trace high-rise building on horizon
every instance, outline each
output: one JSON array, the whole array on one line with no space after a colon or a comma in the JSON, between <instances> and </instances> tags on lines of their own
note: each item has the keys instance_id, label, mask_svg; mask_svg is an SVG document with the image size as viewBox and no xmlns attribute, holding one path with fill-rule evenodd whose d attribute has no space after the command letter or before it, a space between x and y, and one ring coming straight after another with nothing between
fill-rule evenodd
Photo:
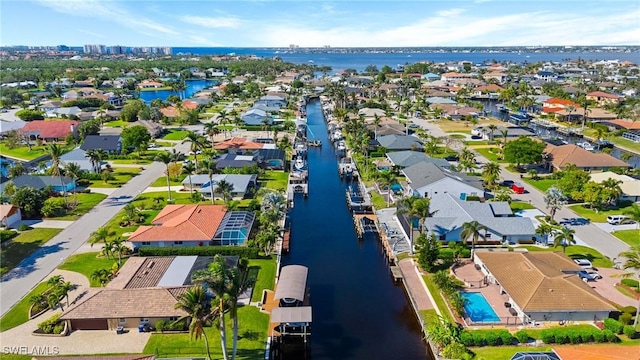
<instances>
[{"instance_id":1,"label":"high-rise building on horizon","mask_svg":"<svg viewBox=\"0 0 640 360\"><path fill-rule=\"evenodd\" d=\"M114 55L125 54L126 54L127 50L127 47L125 46L116 45L114 46L110 46L110 53Z\"/></svg>"},{"instance_id":2,"label":"high-rise building on horizon","mask_svg":"<svg viewBox=\"0 0 640 360\"><path fill-rule=\"evenodd\" d=\"M93 54L104 54L108 51L105 49L107 49L105 45L96 44L94 45L84 45L83 49L84 53Z\"/></svg>"}]
</instances>

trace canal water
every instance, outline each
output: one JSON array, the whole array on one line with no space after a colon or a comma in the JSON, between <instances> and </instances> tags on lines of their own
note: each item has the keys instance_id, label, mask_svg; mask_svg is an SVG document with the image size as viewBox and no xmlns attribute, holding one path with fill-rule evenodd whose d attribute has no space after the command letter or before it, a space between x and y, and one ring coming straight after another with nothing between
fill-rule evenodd
<instances>
[{"instance_id":1,"label":"canal water","mask_svg":"<svg viewBox=\"0 0 640 360\"><path fill-rule=\"evenodd\" d=\"M290 213L291 231L291 248L289 254L283 257L283 265L298 264L309 267L308 284L313 311L312 334L307 359L429 359L426 345L422 340L422 333L401 285L393 282L381 246L375 238L369 238L359 241L354 228L353 219L345 200L346 184L339 179L335 152L327 138L327 131L319 101L312 99L307 108L308 125L315 137L323 142L322 148L309 148L309 198L297 197ZM287 355L287 359L304 359L299 353Z\"/></svg>"},{"instance_id":2,"label":"canal water","mask_svg":"<svg viewBox=\"0 0 640 360\"><path fill-rule=\"evenodd\" d=\"M165 101L169 96L174 95L179 97L182 99L186 99L191 97L198 92L213 86L219 83L215 80L185 80L186 87L184 90L180 91L163 90L149 91L141 91L139 97L139 98L149 104L152 100L159 99Z\"/></svg>"}]
</instances>

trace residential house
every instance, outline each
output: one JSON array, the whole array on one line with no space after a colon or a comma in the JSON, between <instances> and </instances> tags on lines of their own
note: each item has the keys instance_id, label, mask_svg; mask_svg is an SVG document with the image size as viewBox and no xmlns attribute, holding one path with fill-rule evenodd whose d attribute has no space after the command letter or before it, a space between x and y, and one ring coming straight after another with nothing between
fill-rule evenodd
<instances>
[{"instance_id":1,"label":"residential house","mask_svg":"<svg viewBox=\"0 0 640 360\"><path fill-rule=\"evenodd\" d=\"M82 109L76 106L72 106L70 107L62 107L56 108L46 113L46 116L52 118L50 117L64 118L62 117L78 116L82 113Z\"/></svg>"},{"instance_id":2,"label":"residential house","mask_svg":"<svg viewBox=\"0 0 640 360\"><path fill-rule=\"evenodd\" d=\"M445 82L457 82L463 80L471 79L472 78L472 74L465 73L451 72L446 72L448 73L443 73L439 79Z\"/></svg>"},{"instance_id":3,"label":"residential house","mask_svg":"<svg viewBox=\"0 0 640 360\"><path fill-rule=\"evenodd\" d=\"M250 167L258 164L256 155L252 154L247 154L227 153L220 156L216 158L216 168L220 170L227 168L240 168Z\"/></svg>"},{"instance_id":4,"label":"residential house","mask_svg":"<svg viewBox=\"0 0 640 360\"><path fill-rule=\"evenodd\" d=\"M71 134L76 138L78 134L78 127L81 122L74 120L52 120L48 121L42 120L34 120L27 123L20 131L31 140L41 139L48 142L64 141L68 135Z\"/></svg>"},{"instance_id":5,"label":"residential house","mask_svg":"<svg viewBox=\"0 0 640 360\"><path fill-rule=\"evenodd\" d=\"M273 170L284 170L286 163L286 152L280 149L276 148L264 148L255 151L254 154L256 155L259 166L264 169Z\"/></svg>"},{"instance_id":6,"label":"residential house","mask_svg":"<svg viewBox=\"0 0 640 360\"><path fill-rule=\"evenodd\" d=\"M427 233L435 235L437 239L444 242L455 241L462 241L461 235L464 223L476 221L487 228L483 233L484 241L500 242L513 244L519 241L531 241L536 239L535 227L531 219L526 217L515 217L508 202L492 202L466 201L451 193L441 193L430 198L430 211L434 214L425 220L424 229ZM482 244L483 239L478 242Z\"/></svg>"},{"instance_id":7,"label":"residential house","mask_svg":"<svg viewBox=\"0 0 640 360\"><path fill-rule=\"evenodd\" d=\"M37 189L43 189L48 186L51 186L54 192L70 192L74 190L76 185L75 180L69 177L49 176L20 175L1 184L0 185L0 193L4 193L6 185L10 182L17 188L30 187Z\"/></svg>"},{"instance_id":8,"label":"residential house","mask_svg":"<svg viewBox=\"0 0 640 360\"><path fill-rule=\"evenodd\" d=\"M252 153L257 150L264 149L264 144L256 142L250 141L246 138L234 137L214 145L214 149L219 150L225 150L231 154L239 154Z\"/></svg>"},{"instance_id":9,"label":"residential house","mask_svg":"<svg viewBox=\"0 0 640 360\"><path fill-rule=\"evenodd\" d=\"M93 150L103 150L110 154L117 154L121 152L122 140L120 135L87 135L83 143L79 148L86 151Z\"/></svg>"},{"instance_id":10,"label":"residential house","mask_svg":"<svg viewBox=\"0 0 640 360\"><path fill-rule=\"evenodd\" d=\"M601 91L595 91L586 94L586 98L588 101L592 101L596 102L599 106L612 105L618 104L622 99L620 96Z\"/></svg>"},{"instance_id":11,"label":"residential house","mask_svg":"<svg viewBox=\"0 0 640 360\"><path fill-rule=\"evenodd\" d=\"M405 135L381 135L377 139L381 147L385 147L389 151L416 150L423 150L423 143L417 137Z\"/></svg>"},{"instance_id":12,"label":"residential house","mask_svg":"<svg viewBox=\"0 0 640 360\"><path fill-rule=\"evenodd\" d=\"M439 75L432 73L426 73L428 74L423 74L420 78L429 82L435 81L440 79L440 75Z\"/></svg>"},{"instance_id":13,"label":"residential house","mask_svg":"<svg viewBox=\"0 0 640 360\"><path fill-rule=\"evenodd\" d=\"M257 188L257 175L233 174L217 174L212 176L213 189L214 195L220 195L216 193L218 183L225 181L232 185L231 197L238 200L245 198L246 195ZM193 186L193 190L201 193L207 198L211 198L212 193L208 174L200 174L196 175L187 176L182 182L183 189L186 191L192 191L191 186Z\"/></svg>"},{"instance_id":14,"label":"residential house","mask_svg":"<svg viewBox=\"0 0 640 360\"><path fill-rule=\"evenodd\" d=\"M571 144L556 146L550 144L544 149L546 165L550 171L560 170L571 163L579 169L589 172L594 171L606 171L614 167L619 167L628 168L629 164L610 155L603 153L592 153L578 146Z\"/></svg>"},{"instance_id":15,"label":"residential house","mask_svg":"<svg viewBox=\"0 0 640 360\"><path fill-rule=\"evenodd\" d=\"M433 163L439 167L444 168L448 168L452 165L449 162L443 159L429 157L425 153L421 152L408 150L409 151L404 151L390 152L385 155L389 161L391 165L402 169L424 162L428 162Z\"/></svg>"},{"instance_id":16,"label":"residential house","mask_svg":"<svg viewBox=\"0 0 640 360\"><path fill-rule=\"evenodd\" d=\"M151 226L140 226L128 239L135 249L145 246L158 246L162 247L181 246L244 245L249 237L255 217L254 213L243 211L227 211L224 205L208 205L188 204L186 205L167 205L154 219Z\"/></svg>"},{"instance_id":17,"label":"residential house","mask_svg":"<svg viewBox=\"0 0 640 360\"><path fill-rule=\"evenodd\" d=\"M21 211L19 207L9 204L0 204L0 226L8 229L17 227L22 219Z\"/></svg>"},{"instance_id":18,"label":"residential house","mask_svg":"<svg viewBox=\"0 0 640 360\"><path fill-rule=\"evenodd\" d=\"M499 95L503 88L498 85L494 84L487 84L489 85L479 86L473 89L471 94L473 98L474 97L482 98L497 99Z\"/></svg>"},{"instance_id":19,"label":"residential house","mask_svg":"<svg viewBox=\"0 0 640 360\"><path fill-rule=\"evenodd\" d=\"M60 157L60 161L64 164L74 163L78 165L82 170L92 172L99 172L101 169L103 164L107 164L104 160L101 164L93 164L88 156L86 151L81 148L76 148L71 151L65 154Z\"/></svg>"},{"instance_id":20,"label":"residential house","mask_svg":"<svg viewBox=\"0 0 640 360\"><path fill-rule=\"evenodd\" d=\"M282 97L274 95L264 95L253 104L256 105L264 105L270 107L274 107L279 108L286 107L287 103L286 104L286 99Z\"/></svg>"},{"instance_id":21,"label":"residential house","mask_svg":"<svg viewBox=\"0 0 640 360\"><path fill-rule=\"evenodd\" d=\"M542 108L542 113L548 114L555 113L559 111L567 109L568 107L573 108L575 114L575 109L579 108L580 105L570 100L557 98L550 98L542 102L543 107Z\"/></svg>"},{"instance_id":22,"label":"residential house","mask_svg":"<svg viewBox=\"0 0 640 360\"><path fill-rule=\"evenodd\" d=\"M437 96L433 97L429 97L424 100L430 105L442 104L453 105L457 105L457 102L448 97L442 97Z\"/></svg>"},{"instance_id":23,"label":"residential house","mask_svg":"<svg viewBox=\"0 0 640 360\"><path fill-rule=\"evenodd\" d=\"M458 120L463 119L469 117L478 117L479 111L477 108L468 106L462 106L446 104L433 104L429 107L433 110L439 109L442 111L442 115L452 120Z\"/></svg>"},{"instance_id":24,"label":"residential house","mask_svg":"<svg viewBox=\"0 0 640 360\"><path fill-rule=\"evenodd\" d=\"M622 194L619 200L627 200L636 202L640 202L640 179L633 178L627 175L617 174L613 172L608 171L606 172L594 173L590 174L591 180L600 183L609 179L620 181L619 185L622 191Z\"/></svg>"},{"instance_id":25,"label":"residential house","mask_svg":"<svg viewBox=\"0 0 640 360\"><path fill-rule=\"evenodd\" d=\"M267 120L270 125L272 123L272 119L268 115L266 111L260 109L252 108L242 114L241 117L242 121L247 125L263 125L263 121Z\"/></svg>"},{"instance_id":26,"label":"residential house","mask_svg":"<svg viewBox=\"0 0 640 360\"><path fill-rule=\"evenodd\" d=\"M501 72L488 72L482 75L482 77L487 81L489 81L493 79L499 82L499 83L503 83L508 80L509 80L509 76L507 73Z\"/></svg>"},{"instance_id":27,"label":"residential house","mask_svg":"<svg viewBox=\"0 0 640 360\"><path fill-rule=\"evenodd\" d=\"M160 88L164 86L162 83L154 81L148 80L144 80L138 84L138 88L142 89L155 88Z\"/></svg>"},{"instance_id":28,"label":"residential house","mask_svg":"<svg viewBox=\"0 0 640 360\"><path fill-rule=\"evenodd\" d=\"M559 75L553 72L549 71L538 71L535 75L535 79L540 80L547 82L553 82L558 81Z\"/></svg>"},{"instance_id":29,"label":"residential house","mask_svg":"<svg viewBox=\"0 0 640 360\"><path fill-rule=\"evenodd\" d=\"M485 196L481 179L469 176L442 168L432 162L419 162L400 171L407 177L408 186L407 195L425 198L447 193L459 198L465 198L471 196L482 198Z\"/></svg>"},{"instance_id":30,"label":"residential house","mask_svg":"<svg viewBox=\"0 0 640 360\"><path fill-rule=\"evenodd\" d=\"M474 261L480 269L487 277L488 281L499 285L502 292L506 295L507 301L516 311L523 323L539 322L578 321L592 322L605 320L616 309L609 301L601 296L592 289L591 285L581 279L577 274L582 268L575 263L572 259L559 252L538 252L476 251Z\"/></svg>"}]
</instances>

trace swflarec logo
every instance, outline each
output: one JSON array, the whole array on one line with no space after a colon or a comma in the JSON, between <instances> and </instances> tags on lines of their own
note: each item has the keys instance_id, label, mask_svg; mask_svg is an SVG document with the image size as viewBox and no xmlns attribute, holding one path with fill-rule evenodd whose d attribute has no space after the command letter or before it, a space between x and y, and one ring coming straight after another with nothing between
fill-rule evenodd
<instances>
[{"instance_id":1,"label":"swflarec logo","mask_svg":"<svg viewBox=\"0 0 640 360\"><path fill-rule=\"evenodd\" d=\"M5 346L1 349L3 354L17 354L21 355L42 356L48 356L59 355L60 351L59 347L55 346Z\"/></svg>"}]
</instances>

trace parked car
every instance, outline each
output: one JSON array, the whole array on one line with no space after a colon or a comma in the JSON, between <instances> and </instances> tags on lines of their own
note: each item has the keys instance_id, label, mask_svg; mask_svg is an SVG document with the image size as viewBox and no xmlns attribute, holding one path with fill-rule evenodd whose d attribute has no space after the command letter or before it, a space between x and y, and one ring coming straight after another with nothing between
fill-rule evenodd
<instances>
[{"instance_id":1,"label":"parked car","mask_svg":"<svg viewBox=\"0 0 640 360\"><path fill-rule=\"evenodd\" d=\"M607 222L612 225L614 225L629 224L634 222L632 219L626 216L622 215L611 215L607 216Z\"/></svg>"},{"instance_id":2,"label":"parked car","mask_svg":"<svg viewBox=\"0 0 640 360\"><path fill-rule=\"evenodd\" d=\"M444 159L448 161L459 161L459 156L457 155L449 155L444 158Z\"/></svg>"},{"instance_id":3,"label":"parked car","mask_svg":"<svg viewBox=\"0 0 640 360\"><path fill-rule=\"evenodd\" d=\"M574 262L578 265L585 269L592 269L592 263L587 259L574 259Z\"/></svg>"},{"instance_id":4,"label":"parked car","mask_svg":"<svg viewBox=\"0 0 640 360\"><path fill-rule=\"evenodd\" d=\"M519 194L523 194L525 193L525 189L523 185L519 183L514 183L511 185L511 189L514 193Z\"/></svg>"},{"instance_id":5,"label":"parked car","mask_svg":"<svg viewBox=\"0 0 640 360\"><path fill-rule=\"evenodd\" d=\"M197 152L190 151L188 154L189 155L200 154L203 152L200 150L195 151Z\"/></svg>"},{"instance_id":6,"label":"parked car","mask_svg":"<svg viewBox=\"0 0 640 360\"><path fill-rule=\"evenodd\" d=\"M596 280L590 273L585 270L583 270L578 272L578 276L584 281L586 282L590 281L594 281Z\"/></svg>"},{"instance_id":7,"label":"parked car","mask_svg":"<svg viewBox=\"0 0 640 360\"><path fill-rule=\"evenodd\" d=\"M602 279L602 277L598 272L594 271L587 271L589 272L587 273L595 279Z\"/></svg>"},{"instance_id":8,"label":"parked car","mask_svg":"<svg viewBox=\"0 0 640 360\"><path fill-rule=\"evenodd\" d=\"M150 143L148 146L148 148L158 148L158 145L155 143Z\"/></svg>"}]
</instances>

